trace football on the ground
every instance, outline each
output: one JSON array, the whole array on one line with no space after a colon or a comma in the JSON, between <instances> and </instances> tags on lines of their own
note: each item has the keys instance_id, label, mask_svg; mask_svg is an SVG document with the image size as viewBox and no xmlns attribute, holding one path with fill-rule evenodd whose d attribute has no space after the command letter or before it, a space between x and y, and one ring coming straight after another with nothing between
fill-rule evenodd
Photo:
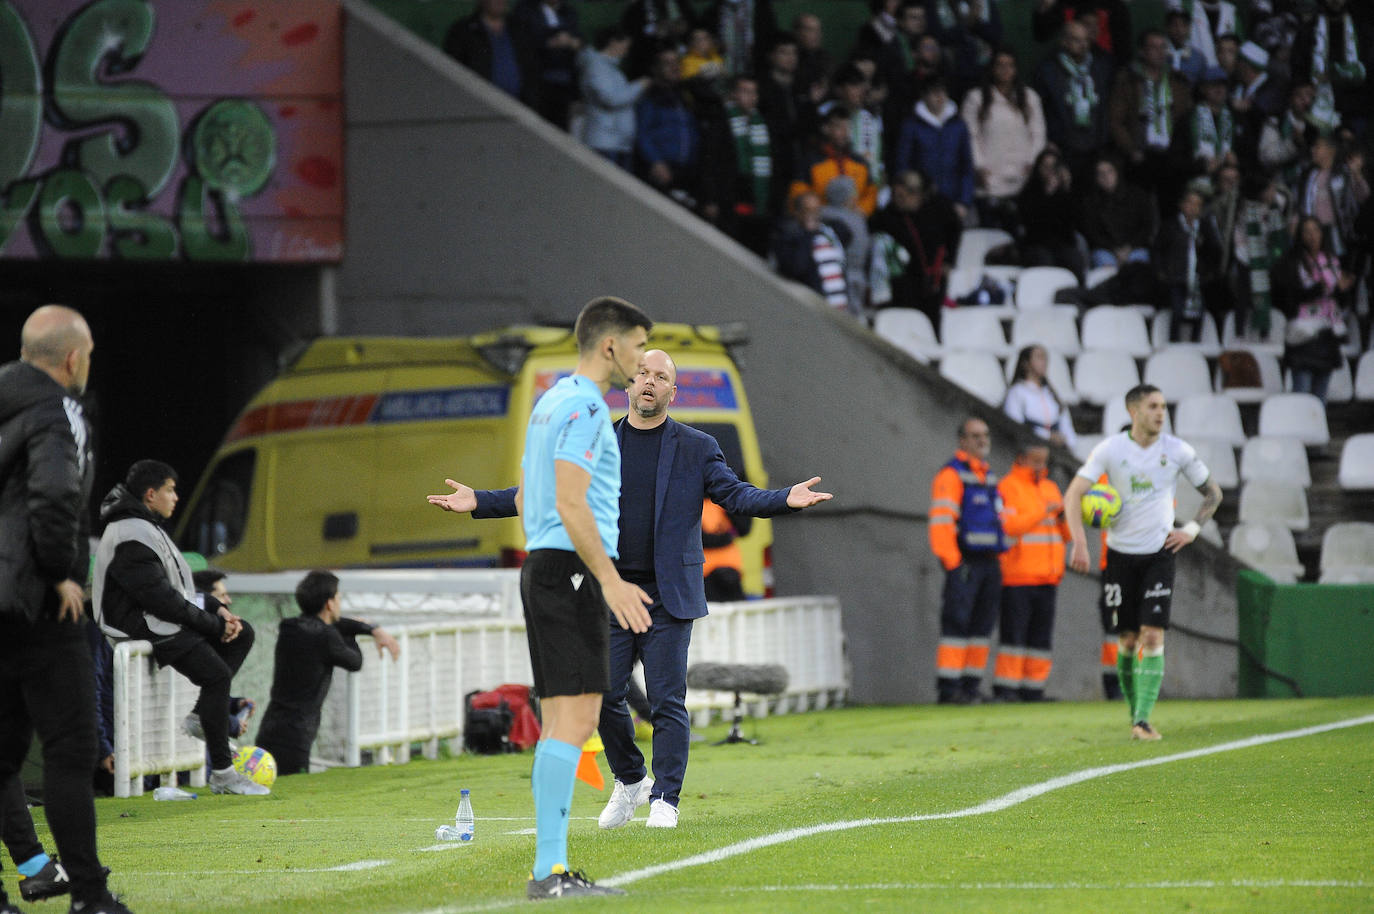
<instances>
[{"instance_id":1,"label":"football on the ground","mask_svg":"<svg viewBox=\"0 0 1374 914\"><path fill-rule=\"evenodd\" d=\"M276 763L271 753L262 748L254 746L245 746L238 749L233 760L233 767L239 772L262 786L270 787L274 783L277 773Z\"/></svg>"},{"instance_id":2,"label":"football on the ground","mask_svg":"<svg viewBox=\"0 0 1374 914\"><path fill-rule=\"evenodd\" d=\"M1121 511L1122 504L1120 496L1115 488L1105 483L1099 483L1092 486L1082 498L1082 511L1084 523L1095 528L1109 528Z\"/></svg>"}]
</instances>

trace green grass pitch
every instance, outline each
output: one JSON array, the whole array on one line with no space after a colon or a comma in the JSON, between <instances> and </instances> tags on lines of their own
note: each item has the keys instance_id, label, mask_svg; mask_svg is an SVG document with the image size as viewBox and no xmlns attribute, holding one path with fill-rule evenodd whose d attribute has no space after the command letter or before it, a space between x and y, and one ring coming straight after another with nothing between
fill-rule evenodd
<instances>
[{"instance_id":1,"label":"green grass pitch","mask_svg":"<svg viewBox=\"0 0 1374 914\"><path fill-rule=\"evenodd\" d=\"M1154 718L1166 739L1153 745L1130 741L1125 706L1106 702L952 708L928 706L842 709L751 721L745 728L762 746L694 744L678 830L648 831L644 810L625 828L603 833L594 821L607 796L578 783L572 811L570 862L596 880L623 884L627 898L561 904L658 914L754 911L1094 912L1116 910L1247 912L1374 912L1374 723L1108 773L978 814L864 825L795 838L684 866L682 862L754 839L834 822L923 816L964 810L1074 772L1168 756L1257 736L1374 715L1374 698L1280 701L1162 701ZM521 906L534 843L527 754L498 757L460 757L281 779L268 799L203 796L195 802L160 803L148 797L98 801L101 859L114 870L110 885L139 914L261 914L479 911ZM452 817L460 785L471 788L479 826L473 845L435 847L434 828ZM65 911L65 900L25 906L25 911ZM703 731L709 741L724 736L724 725Z\"/></svg>"}]
</instances>

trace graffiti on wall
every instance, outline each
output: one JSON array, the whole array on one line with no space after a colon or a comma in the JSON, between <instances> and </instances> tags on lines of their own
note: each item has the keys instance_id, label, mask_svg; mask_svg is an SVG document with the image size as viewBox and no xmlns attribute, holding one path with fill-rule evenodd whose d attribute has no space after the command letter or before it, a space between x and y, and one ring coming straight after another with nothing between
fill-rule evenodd
<instances>
[{"instance_id":1,"label":"graffiti on wall","mask_svg":"<svg viewBox=\"0 0 1374 914\"><path fill-rule=\"evenodd\" d=\"M340 6L333 0L0 0L0 258L298 262L337 261L342 257L343 209Z\"/></svg>"}]
</instances>

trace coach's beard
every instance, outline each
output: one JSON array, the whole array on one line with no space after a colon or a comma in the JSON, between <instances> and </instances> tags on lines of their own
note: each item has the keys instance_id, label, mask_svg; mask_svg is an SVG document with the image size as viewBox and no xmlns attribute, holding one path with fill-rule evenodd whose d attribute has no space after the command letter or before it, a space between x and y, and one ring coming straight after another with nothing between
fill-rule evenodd
<instances>
[{"instance_id":1,"label":"coach's beard","mask_svg":"<svg viewBox=\"0 0 1374 914\"><path fill-rule=\"evenodd\" d=\"M650 401L648 405L645 405L644 399L642 394L634 398L633 407L636 413L640 418L646 420L656 418L664 413L666 409L666 403L662 403L655 398Z\"/></svg>"}]
</instances>

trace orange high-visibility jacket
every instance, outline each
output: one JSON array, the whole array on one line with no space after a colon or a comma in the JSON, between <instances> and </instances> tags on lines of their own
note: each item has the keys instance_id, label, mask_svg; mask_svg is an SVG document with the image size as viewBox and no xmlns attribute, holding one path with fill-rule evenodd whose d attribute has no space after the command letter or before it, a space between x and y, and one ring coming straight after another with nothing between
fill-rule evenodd
<instances>
[{"instance_id":1,"label":"orange high-visibility jacket","mask_svg":"<svg viewBox=\"0 0 1374 914\"><path fill-rule=\"evenodd\" d=\"M959 545L958 536L964 490L963 484L956 470L946 465L936 474L932 483L931 505L929 513L929 538L932 551L946 570L953 570L962 563L962 553ZM988 478L989 464L960 450L955 453L956 459L963 461L982 481Z\"/></svg>"},{"instance_id":2,"label":"orange high-visibility jacket","mask_svg":"<svg viewBox=\"0 0 1374 914\"><path fill-rule=\"evenodd\" d=\"M732 539L726 546L703 548L704 557L703 576L709 576L716 568L725 567L742 571L743 561L740 549L736 541ZM735 534L736 532L727 512L708 498L703 500L702 534Z\"/></svg>"},{"instance_id":3,"label":"orange high-visibility jacket","mask_svg":"<svg viewBox=\"0 0 1374 914\"><path fill-rule=\"evenodd\" d=\"M1016 464L998 485L1003 504L1003 526L1011 546L1000 557L1003 586L1020 586L1057 585L1063 577L1065 569L1065 543L1070 539L1064 513L1062 493L1056 483L1047 477L1038 478L1030 468Z\"/></svg>"}]
</instances>

